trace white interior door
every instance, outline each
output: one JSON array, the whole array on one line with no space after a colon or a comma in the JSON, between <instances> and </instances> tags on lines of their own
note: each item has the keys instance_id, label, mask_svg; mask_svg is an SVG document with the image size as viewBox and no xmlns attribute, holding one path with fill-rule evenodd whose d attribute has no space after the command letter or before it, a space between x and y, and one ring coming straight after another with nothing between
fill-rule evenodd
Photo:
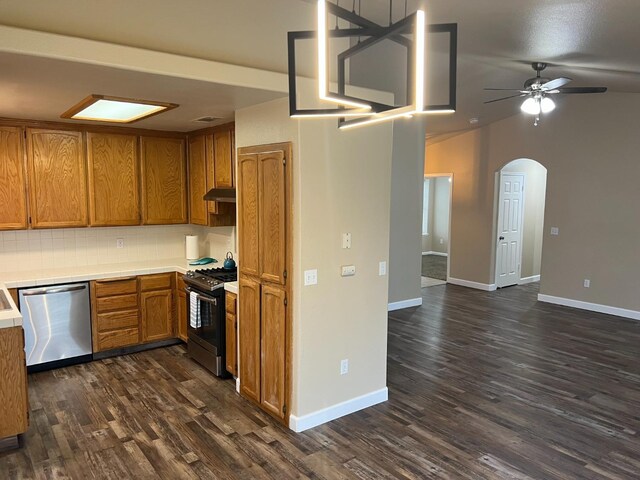
<instances>
[{"instance_id":1,"label":"white interior door","mask_svg":"<svg viewBox=\"0 0 640 480\"><path fill-rule=\"evenodd\" d=\"M496 261L496 286L499 288L518 284L520 277L521 263L522 223L524 190L524 174L506 174L501 173L498 215L498 239Z\"/></svg>"}]
</instances>

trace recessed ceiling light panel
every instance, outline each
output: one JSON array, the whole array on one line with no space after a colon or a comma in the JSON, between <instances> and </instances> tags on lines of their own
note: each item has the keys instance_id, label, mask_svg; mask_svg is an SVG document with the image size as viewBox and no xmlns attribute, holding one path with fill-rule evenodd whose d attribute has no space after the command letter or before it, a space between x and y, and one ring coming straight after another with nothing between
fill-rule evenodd
<instances>
[{"instance_id":1,"label":"recessed ceiling light panel","mask_svg":"<svg viewBox=\"0 0 640 480\"><path fill-rule=\"evenodd\" d=\"M177 107L177 104L161 102L113 97L101 95L90 95L81 102L62 114L61 118L92 121L120 123L130 123L135 122Z\"/></svg>"}]
</instances>

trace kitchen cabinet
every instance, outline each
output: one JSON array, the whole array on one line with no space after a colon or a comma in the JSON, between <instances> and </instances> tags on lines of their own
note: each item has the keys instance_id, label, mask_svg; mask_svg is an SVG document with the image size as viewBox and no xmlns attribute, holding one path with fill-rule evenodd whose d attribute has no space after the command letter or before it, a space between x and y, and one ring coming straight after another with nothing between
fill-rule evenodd
<instances>
[{"instance_id":1,"label":"kitchen cabinet","mask_svg":"<svg viewBox=\"0 0 640 480\"><path fill-rule=\"evenodd\" d=\"M27 384L27 376L24 346L24 333L22 327L0 328L0 439L16 436L27 431L29 422L29 408Z\"/></svg>"},{"instance_id":2,"label":"kitchen cabinet","mask_svg":"<svg viewBox=\"0 0 640 480\"><path fill-rule=\"evenodd\" d=\"M177 322L176 329L176 336L186 343L188 340L188 325L187 304L187 300L185 288L185 284L180 273L176 273L176 313L173 315Z\"/></svg>"},{"instance_id":3,"label":"kitchen cabinet","mask_svg":"<svg viewBox=\"0 0 640 480\"><path fill-rule=\"evenodd\" d=\"M139 175L137 140L136 135L128 135L93 133L87 133L87 156L89 187L89 202L90 226L113 226L136 225L140 224Z\"/></svg>"},{"instance_id":4,"label":"kitchen cabinet","mask_svg":"<svg viewBox=\"0 0 640 480\"><path fill-rule=\"evenodd\" d=\"M30 206L31 226L35 228L55 228L88 226L87 205L86 168L83 152L82 132L76 131L62 131L27 128L28 158L28 180L30 195Z\"/></svg>"},{"instance_id":5,"label":"kitchen cabinet","mask_svg":"<svg viewBox=\"0 0 640 480\"><path fill-rule=\"evenodd\" d=\"M148 275L139 277L140 299L141 327L141 333L142 341L146 342L162 340L174 337L173 330L173 274L169 274Z\"/></svg>"},{"instance_id":6,"label":"kitchen cabinet","mask_svg":"<svg viewBox=\"0 0 640 480\"><path fill-rule=\"evenodd\" d=\"M234 124L226 124L201 131L189 137L189 213L190 223L208 226L232 226L236 224L236 203L216 202L203 200L204 195L213 188L234 188L235 184L234 167L235 160L234 131Z\"/></svg>"},{"instance_id":7,"label":"kitchen cabinet","mask_svg":"<svg viewBox=\"0 0 640 480\"><path fill-rule=\"evenodd\" d=\"M201 135L189 138L189 223L199 225L208 226L208 206L206 201L202 198L208 192L207 171L207 135Z\"/></svg>"},{"instance_id":8,"label":"kitchen cabinet","mask_svg":"<svg viewBox=\"0 0 640 480\"><path fill-rule=\"evenodd\" d=\"M127 277L92 281L91 289L93 347L94 352L99 352L139 344L140 338L137 277Z\"/></svg>"},{"instance_id":9,"label":"kitchen cabinet","mask_svg":"<svg viewBox=\"0 0 640 480\"><path fill-rule=\"evenodd\" d=\"M236 311L237 303L237 295L230 292L226 292L225 305L226 310L225 333L226 339L225 343L226 351L225 367L228 372L235 376L238 376L237 345L237 315Z\"/></svg>"},{"instance_id":10,"label":"kitchen cabinet","mask_svg":"<svg viewBox=\"0 0 640 480\"><path fill-rule=\"evenodd\" d=\"M25 179L23 129L17 127L0 127L0 206L0 230L19 229L26 229L28 225L27 218L26 183Z\"/></svg>"},{"instance_id":11,"label":"kitchen cabinet","mask_svg":"<svg viewBox=\"0 0 640 480\"><path fill-rule=\"evenodd\" d=\"M141 157L142 223L147 225L166 224L183 224L188 222L187 187L187 164L185 154L185 140L178 138L148 137L142 136L140 142Z\"/></svg>"},{"instance_id":12,"label":"kitchen cabinet","mask_svg":"<svg viewBox=\"0 0 640 480\"><path fill-rule=\"evenodd\" d=\"M288 420L287 406L290 396L290 341L291 332L288 299L291 295L291 286L286 277L291 260L291 221L291 179L289 169L291 154L291 143L243 148L239 149L238 163L239 273L239 372L241 394L258 404L264 410L286 424Z\"/></svg>"}]
</instances>

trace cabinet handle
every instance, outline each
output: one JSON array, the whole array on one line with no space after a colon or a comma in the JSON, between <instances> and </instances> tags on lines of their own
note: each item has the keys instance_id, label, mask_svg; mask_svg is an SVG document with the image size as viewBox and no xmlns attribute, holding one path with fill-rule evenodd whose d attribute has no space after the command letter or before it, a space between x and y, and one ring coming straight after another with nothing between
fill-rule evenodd
<instances>
[{"instance_id":1,"label":"cabinet handle","mask_svg":"<svg viewBox=\"0 0 640 480\"><path fill-rule=\"evenodd\" d=\"M121 277L117 278L109 279L96 280L96 283L109 283L123 281L135 280L138 277L134 276L130 276L128 277Z\"/></svg>"}]
</instances>

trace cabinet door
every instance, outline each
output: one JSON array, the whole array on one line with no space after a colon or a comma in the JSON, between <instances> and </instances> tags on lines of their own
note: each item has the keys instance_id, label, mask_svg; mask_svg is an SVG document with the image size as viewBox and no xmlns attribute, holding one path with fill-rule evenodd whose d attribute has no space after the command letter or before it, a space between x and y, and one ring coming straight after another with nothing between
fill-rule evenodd
<instances>
[{"instance_id":1,"label":"cabinet door","mask_svg":"<svg viewBox=\"0 0 640 480\"><path fill-rule=\"evenodd\" d=\"M175 317L178 323L177 328L177 337L186 342L188 338L188 332L187 328L188 324L187 311L187 301L186 294L183 290L179 290L177 294L177 314Z\"/></svg>"},{"instance_id":2,"label":"cabinet door","mask_svg":"<svg viewBox=\"0 0 640 480\"><path fill-rule=\"evenodd\" d=\"M213 134L214 153L214 176L216 188L233 188L233 166L232 143L231 131L227 131L217 132Z\"/></svg>"},{"instance_id":3,"label":"cabinet door","mask_svg":"<svg viewBox=\"0 0 640 480\"><path fill-rule=\"evenodd\" d=\"M261 344L262 361L261 378L261 404L267 411L280 418L285 418L286 368L286 321L285 292L282 288L269 285L262 285L261 312L261 329L262 333Z\"/></svg>"},{"instance_id":4,"label":"cabinet door","mask_svg":"<svg viewBox=\"0 0 640 480\"><path fill-rule=\"evenodd\" d=\"M277 283L281 285L285 284L286 254L286 212L285 173L284 152L276 151L258 155L259 171L259 242L260 276L264 281Z\"/></svg>"},{"instance_id":5,"label":"cabinet door","mask_svg":"<svg viewBox=\"0 0 640 480\"><path fill-rule=\"evenodd\" d=\"M238 165L238 193L239 243L240 273L257 276L260 270L259 259L259 241L258 194L258 155L252 154L239 155Z\"/></svg>"},{"instance_id":6,"label":"cabinet door","mask_svg":"<svg viewBox=\"0 0 640 480\"><path fill-rule=\"evenodd\" d=\"M145 342L161 340L171 338L173 334L172 314L173 310L172 305L172 290L160 290L162 291L141 292L140 299L142 318L142 341Z\"/></svg>"},{"instance_id":7,"label":"cabinet door","mask_svg":"<svg viewBox=\"0 0 640 480\"><path fill-rule=\"evenodd\" d=\"M24 171L24 155L22 130L14 127L0 127L0 206L0 230L9 229L27 229L26 195L26 185Z\"/></svg>"},{"instance_id":8,"label":"cabinet door","mask_svg":"<svg viewBox=\"0 0 640 480\"><path fill-rule=\"evenodd\" d=\"M226 313L225 331L226 341L226 358L225 367L228 372L237 377L237 337L236 326L237 324L235 315L230 313Z\"/></svg>"},{"instance_id":9,"label":"cabinet door","mask_svg":"<svg viewBox=\"0 0 640 480\"><path fill-rule=\"evenodd\" d=\"M208 209L207 202L202 199L207 191L207 180L206 141L206 137L203 135L189 139L189 223L206 226L208 223Z\"/></svg>"},{"instance_id":10,"label":"cabinet door","mask_svg":"<svg viewBox=\"0 0 640 480\"><path fill-rule=\"evenodd\" d=\"M28 410L27 381L23 331L22 327L0 328L0 438L12 436L23 433L28 430Z\"/></svg>"},{"instance_id":11,"label":"cabinet door","mask_svg":"<svg viewBox=\"0 0 640 480\"><path fill-rule=\"evenodd\" d=\"M87 133L87 147L89 190L89 202L90 224L96 226L140 225L140 204L139 197L137 137L132 135L124 135Z\"/></svg>"},{"instance_id":12,"label":"cabinet door","mask_svg":"<svg viewBox=\"0 0 640 480\"><path fill-rule=\"evenodd\" d=\"M27 129L30 202L30 211L33 228L79 227L87 225L87 194L85 162L83 157L82 132Z\"/></svg>"},{"instance_id":13,"label":"cabinet door","mask_svg":"<svg viewBox=\"0 0 640 480\"><path fill-rule=\"evenodd\" d=\"M260 314L260 283L247 278L241 278L239 285L239 359L241 394L259 403L261 398L260 391L261 365Z\"/></svg>"},{"instance_id":14,"label":"cabinet door","mask_svg":"<svg viewBox=\"0 0 640 480\"><path fill-rule=\"evenodd\" d=\"M183 140L174 138L141 137L142 212L143 224L182 224L188 222L187 201L186 164Z\"/></svg>"}]
</instances>

